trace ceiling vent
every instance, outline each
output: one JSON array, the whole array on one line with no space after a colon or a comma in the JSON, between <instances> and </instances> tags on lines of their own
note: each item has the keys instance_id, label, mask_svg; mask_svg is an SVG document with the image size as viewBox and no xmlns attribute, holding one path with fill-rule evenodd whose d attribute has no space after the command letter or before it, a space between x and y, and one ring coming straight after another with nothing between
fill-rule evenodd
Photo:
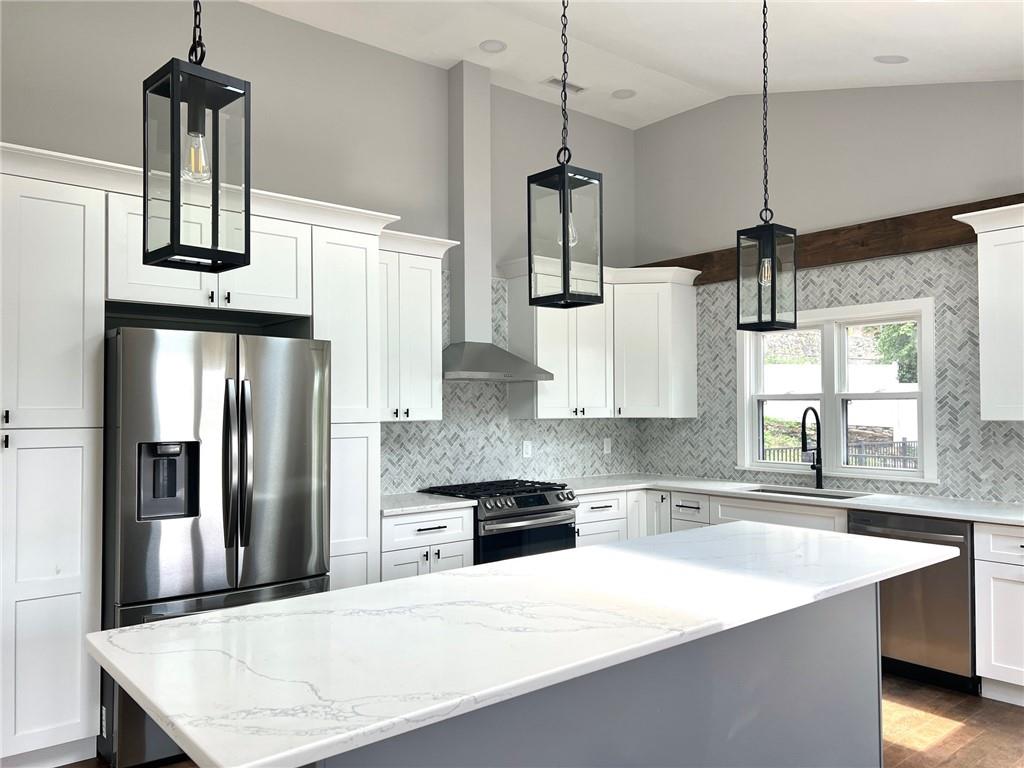
<instances>
[{"instance_id":1,"label":"ceiling vent","mask_svg":"<svg viewBox=\"0 0 1024 768\"><path fill-rule=\"evenodd\" d=\"M575 95L577 95L585 91L584 87L578 85L567 81L566 86L567 91ZM543 84L560 89L562 84L561 77L551 77L543 82Z\"/></svg>"}]
</instances>

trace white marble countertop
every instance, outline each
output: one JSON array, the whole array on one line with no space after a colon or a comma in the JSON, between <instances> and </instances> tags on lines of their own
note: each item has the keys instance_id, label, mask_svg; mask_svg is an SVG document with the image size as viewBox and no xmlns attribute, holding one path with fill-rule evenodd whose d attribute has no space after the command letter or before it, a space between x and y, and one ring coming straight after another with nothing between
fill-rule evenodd
<instances>
[{"instance_id":1,"label":"white marble countertop","mask_svg":"<svg viewBox=\"0 0 1024 768\"><path fill-rule=\"evenodd\" d=\"M409 514L413 513L472 507L477 503L473 500L418 492L410 492L398 494L385 495L381 497L381 512L382 516Z\"/></svg>"},{"instance_id":2,"label":"white marble countertop","mask_svg":"<svg viewBox=\"0 0 1024 768\"><path fill-rule=\"evenodd\" d=\"M303 765L501 701L954 557L956 548L747 522L735 523L547 554L96 633L86 636L90 653L200 766L288 768Z\"/></svg>"}]
</instances>

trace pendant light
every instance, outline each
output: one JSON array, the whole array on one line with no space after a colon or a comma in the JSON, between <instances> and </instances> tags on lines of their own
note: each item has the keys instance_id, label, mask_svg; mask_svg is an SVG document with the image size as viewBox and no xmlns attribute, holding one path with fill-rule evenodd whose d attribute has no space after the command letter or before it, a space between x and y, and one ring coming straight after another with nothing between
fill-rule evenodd
<instances>
[{"instance_id":1,"label":"pendant light","mask_svg":"<svg viewBox=\"0 0 1024 768\"><path fill-rule=\"evenodd\" d=\"M200 1L193 1L193 38L186 62L174 57L143 82L143 264L216 273L250 264L250 82L203 68L207 50L202 38Z\"/></svg>"},{"instance_id":2,"label":"pendant light","mask_svg":"<svg viewBox=\"0 0 1024 768\"><path fill-rule=\"evenodd\" d=\"M562 122L561 145L556 154L556 167L528 176L528 237L529 303L535 306L569 308L603 303L603 267L602 174L571 165L572 153L568 144L568 126L567 91L569 62L567 28L568 0L562 0L561 33L562 48L561 106Z\"/></svg>"},{"instance_id":3,"label":"pendant light","mask_svg":"<svg viewBox=\"0 0 1024 768\"><path fill-rule=\"evenodd\" d=\"M761 225L737 231L737 329L752 331L769 331L795 328L797 319L796 256L796 230L773 222L773 212L769 205L768 168L768 35L767 0L763 0L763 98L762 102L763 152L763 207L760 213Z\"/></svg>"}]
</instances>

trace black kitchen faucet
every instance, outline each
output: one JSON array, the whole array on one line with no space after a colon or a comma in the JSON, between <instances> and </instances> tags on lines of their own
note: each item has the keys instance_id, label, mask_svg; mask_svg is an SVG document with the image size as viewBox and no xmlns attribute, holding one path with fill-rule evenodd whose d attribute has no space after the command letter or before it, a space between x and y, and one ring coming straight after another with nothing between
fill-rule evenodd
<instances>
[{"instance_id":1,"label":"black kitchen faucet","mask_svg":"<svg viewBox=\"0 0 1024 768\"><path fill-rule=\"evenodd\" d=\"M807 417L808 413L813 414L815 423L815 435L814 458L810 466L815 472L815 486L818 490L823 488L821 447L821 424L819 415L817 411L814 407L807 407L804 411L801 420L801 451L805 454L809 451L808 446L807 423Z\"/></svg>"}]
</instances>

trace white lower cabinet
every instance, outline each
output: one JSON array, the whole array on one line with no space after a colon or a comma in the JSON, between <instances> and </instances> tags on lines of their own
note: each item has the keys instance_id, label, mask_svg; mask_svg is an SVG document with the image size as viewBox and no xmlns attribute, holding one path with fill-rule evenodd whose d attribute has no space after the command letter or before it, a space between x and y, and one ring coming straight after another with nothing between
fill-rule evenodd
<instances>
[{"instance_id":1,"label":"white lower cabinet","mask_svg":"<svg viewBox=\"0 0 1024 768\"><path fill-rule=\"evenodd\" d=\"M390 580L466 567L473 564L473 544L472 539L419 548L411 548L381 553L382 581Z\"/></svg>"},{"instance_id":2,"label":"white lower cabinet","mask_svg":"<svg viewBox=\"0 0 1024 768\"><path fill-rule=\"evenodd\" d=\"M982 695L1024 706L1024 527L976 524L975 529L975 590L976 672L982 679Z\"/></svg>"},{"instance_id":3,"label":"white lower cabinet","mask_svg":"<svg viewBox=\"0 0 1024 768\"><path fill-rule=\"evenodd\" d=\"M331 429L330 545L331 589L360 585L380 580L380 425L376 423L332 424Z\"/></svg>"},{"instance_id":4,"label":"white lower cabinet","mask_svg":"<svg viewBox=\"0 0 1024 768\"><path fill-rule=\"evenodd\" d=\"M648 529L647 506L647 491L632 491L627 493L627 538L633 538L648 535L655 531Z\"/></svg>"},{"instance_id":5,"label":"white lower cabinet","mask_svg":"<svg viewBox=\"0 0 1024 768\"><path fill-rule=\"evenodd\" d=\"M624 518L592 522L576 523L577 547L619 542L627 540L627 522Z\"/></svg>"},{"instance_id":6,"label":"white lower cabinet","mask_svg":"<svg viewBox=\"0 0 1024 768\"><path fill-rule=\"evenodd\" d=\"M469 507L388 516L381 520L382 553L380 559L382 581L459 568L473 565L473 517L474 507Z\"/></svg>"},{"instance_id":7,"label":"white lower cabinet","mask_svg":"<svg viewBox=\"0 0 1024 768\"><path fill-rule=\"evenodd\" d=\"M668 491L648 490L647 493L646 507L647 527L649 536L671 532L671 495Z\"/></svg>"},{"instance_id":8,"label":"white lower cabinet","mask_svg":"<svg viewBox=\"0 0 1024 768\"><path fill-rule=\"evenodd\" d=\"M737 498L717 497L710 497L709 520L711 524L717 524L743 520L782 525L843 532L847 531L847 514L845 509L837 509L808 505L755 501Z\"/></svg>"},{"instance_id":9,"label":"white lower cabinet","mask_svg":"<svg viewBox=\"0 0 1024 768\"><path fill-rule=\"evenodd\" d=\"M437 545L431 549L430 572L436 572L455 569L469 566L473 564L473 540L468 540Z\"/></svg>"},{"instance_id":10,"label":"white lower cabinet","mask_svg":"<svg viewBox=\"0 0 1024 768\"><path fill-rule=\"evenodd\" d=\"M99 670L85 652L84 634L100 629L100 556L102 429L46 429L3 432L9 442L0 452L0 480L3 530L0 617L3 666L0 678L0 756L4 757L96 736L99 724Z\"/></svg>"}]
</instances>

